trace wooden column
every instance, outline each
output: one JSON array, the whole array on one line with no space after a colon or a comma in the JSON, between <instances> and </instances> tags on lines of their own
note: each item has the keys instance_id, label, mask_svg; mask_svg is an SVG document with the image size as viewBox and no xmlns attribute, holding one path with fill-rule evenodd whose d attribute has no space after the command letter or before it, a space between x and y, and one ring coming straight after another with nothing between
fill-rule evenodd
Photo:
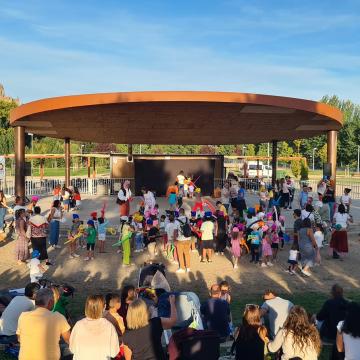
<instances>
[{"instance_id":1,"label":"wooden column","mask_svg":"<svg viewBox=\"0 0 360 360\"><path fill-rule=\"evenodd\" d=\"M337 136L338 132L336 131L329 131L327 134L327 161L330 165L331 171L331 178L333 179L334 183L334 190L336 190L336 176L337 156Z\"/></svg>"},{"instance_id":2,"label":"wooden column","mask_svg":"<svg viewBox=\"0 0 360 360\"><path fill-rule=\"evenodd\" d=\"M14 130L15 142L15 195L20 197L25 198L25 128L22 126L16 126Z\"/></svg>"},{"instance_id":3,"label":"wooden column","mask_svg":"<svg viewBox=\"0 0 360 360\"><path fill-rule=\"evenodd\" d=\"M70 156L70 139L66 137L64 145L65 149L65 185L66 187L70 186L70 165L71 161Z\"/></svg>"},{"instance_id":4,"label":"wooden column","mask_svg":"<svg viewBox=\"0 0 360 360\"><path fill-rule=\"evenodd\" d=\"M277 142L278 141L274 140L272 142L272 185L274 189L276 181L277 165Z\"/></svg>"},{"instance_id":5,"label":"wooden column","mask_svg":"<svg viewBox=\"0 0 360 360\"><path fill-rule=\"evenodd\" d=\"M93 161L93 178L96 178L96 159L94 156Z\"/></svg>"}]
</instances>

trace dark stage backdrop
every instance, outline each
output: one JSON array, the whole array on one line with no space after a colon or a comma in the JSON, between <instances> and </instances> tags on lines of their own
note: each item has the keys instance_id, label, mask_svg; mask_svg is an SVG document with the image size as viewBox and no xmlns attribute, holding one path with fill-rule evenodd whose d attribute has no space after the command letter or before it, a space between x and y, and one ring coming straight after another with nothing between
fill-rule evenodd
<instances>
[{"instance_id":1,"label":"dark stage backdrop","mask_svg":"<svg viewBox=\"0 0 360 360\"><path fill-rule=\"evenodd\" d=\"M167 187L176 181L176 177L181 169L184 171L185 175L192 175L195 181L199 176L199 178L196 182L196 186L201 188L202 194L207 195L213 195L214 183L215 159L180 159L172 158L168 160L161 159L157 160L151 159L138 159L134 158L135 172L135 189L136 195L140 195L141 189L142 187L146 187L151 190L156 192L156 196L162 196L166 194Z\"/></svg>"}]
</instances>

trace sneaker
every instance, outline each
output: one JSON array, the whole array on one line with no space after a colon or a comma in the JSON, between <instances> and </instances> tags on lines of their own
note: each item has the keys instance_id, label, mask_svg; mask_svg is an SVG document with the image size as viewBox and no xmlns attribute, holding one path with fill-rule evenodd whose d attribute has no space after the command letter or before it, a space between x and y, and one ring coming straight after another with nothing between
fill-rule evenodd
<instances>
[{"instance_id":1,"label":"sneaker","mask_svg":"<svg viewBox=\"0 0 360 360\"><path fill-rule=\"evenodd\" d=\"M309 277L311 276L311 273L305 270L301 270L301 272L305 275Z\"/></svg>"},{"instance_id":2,"label":"sneaker","mask_svg":"<svg viewBox=\"0 0 360 360\"><path fill-rule=\"evenodd\" d=\"M72 253L73 257L77 258L81 255L79 255L75 253L73 255Z\"/></svg>"},{"instance_id":3,"label":"sneaker","mask_svg":"<svg viewBox=\"0 0 360 360\"><path fill-rule=\"evenodd\" d=\"M116 253L118 254L122 253L121 252L120 248L119 251L118 249Z\"/></svg>"},{"instance_id":4,"label":"sneaker","mask_svg":"<svg viewBox=\"0 0 360 360\"><path fill-rule=\"evenodd\" d=\"M74 259L76 257L74 255L70 254L69 257L70 259Z\"/></svg>"},{"instance_id":5,"label":"sneaker","mask_svg":"<svg viewBox=\"0 0 360 360\"><path fill-rule=\"evenodd\" d=\"M267 267L267 264L263 263L262 262L261 267Z\"/></svg>"},{"instance_id":6,"label":"sneaker","mask_svg":"<svg viewBox=\"0 0 360 360\"><path fill-rule=\"evenodd\" d=\"M289 273L291 275L295 275L295 272L290 270Z\"/></svg>"},{"instance_id":7,"label":"sneaker","mask_svg":"<svg viewBox=\"0 0 360 360\"><path fill-rule=\"evenodd\" d=\"M49 261L48 260L45 264L48 266L52 266L53 264Z\"/></svg>"},{"instance_id":8,"label":"sneaker","mask_svg":"<svg viewBox=\"0 0 360 360\"><path fill-rule=\"evenodd\" d=\"M221 252L220 255L224 256L224 252Z\"/></svg>"},{"instance_id":9,"label":"sneaker","mask_svg":"<svg viewBox=\"0 0 360 360\"><path fill-rule=\"evenodd\" d=\"M197 249L193 249L193 250L190 251L192 252L197 252L198 250Z\"/></svg>"},{"instance_id":10,"label":"sneaker","mask_svg":"<svg viewBox=\"0 0 360 360\"><path fill-rule=\"evenodd\" d=\"M86 245L82 245L81 248L85 249L86 247Z\"/></svg>"},{"instance_id":11,"label":"sneaker","mask_svg":"<svg viewBox=\"0 0 360 360\"><path fill-rule=\"evenodd\" d=\"M232 267L235 269L239 268L238 267L238 265L236 264Z\"/></svg>"},{"instance_id":12,"label":"sneaker","mask_svg":"<svg viewBox=\"0 0 360 360\"><path fill-rule=\"evenodd\" d=\"M59 245L55 245L54 248L59 249L61 249L61 246Z\"/></svg>"},{"instance_id":13,"label":"sneaker","mask_svg":"<svg viewBox=\"0 0 360 360\"><path fill-rule=\"evenodd\" d=\"M215 252L215 255L219 255L219 253L217 252Z\"/></svg>"},{"instance_id":14,"label":"sneaker","mask_svg":"<svg viewBox=\"0 0 360 360\"><path fill-rule=\"evenodd\" d=\"M91 259L88 257L87 257L83 260L88 261Z\"/></svg>"},{"instance_id":15,"label":"sneaker","mask_svg":"<svg viewBox=\"0 0 360 360\"><path fill-rule=\"evenodd\" d=\"M191 269L190 268L186 268L186 272L191 272Z\"/></svg>"},{"instance_id":16,"label":"sneaker","mask_svg":"<svg viewBox=\"0 0 360 360\"><path fill-rule=\"evenodd\" d=\"M185 273L185 270L181 268L180 268L176 270L176 273Z\"/></svg>"},{"instance_id":17,"label":"sneaker","mask_svg":"<svg viewBox=\"0 0 360 360\"><path fill-rule=\"evenodd\" d=\"M271 267L275 265L274 264L270 262L269 263L268 261L267 266Z\"/></svg>"}]
</instances>

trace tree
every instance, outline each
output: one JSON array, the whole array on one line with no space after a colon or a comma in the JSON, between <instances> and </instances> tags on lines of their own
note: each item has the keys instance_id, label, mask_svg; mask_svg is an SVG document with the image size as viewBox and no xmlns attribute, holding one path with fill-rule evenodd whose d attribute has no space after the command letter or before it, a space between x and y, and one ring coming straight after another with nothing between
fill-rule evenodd
<instances>
[{"instance_id":1,"label":"tree","mask_svg":"<svg viewBox=\"0 0 360 360\"><path fill-rule=\"evenodd\" d=\"M211 145L202 145L200 148L200 154L211 154L211 155L215 154L215 147Z\"/></svg>"},{"instance_id":2,"label":"tree","mask_svg":"<svg viewBox=\"0 0 360 360\"><path fill-rule=\"evenodd\" d=\"M322 163L326 163L327 161L327 144L324 144L318 151L318 157L320 158Z\"/></svg>"},{"instance_id":3,"label":"tree","mask_svg":"<svg viewBox=\"0 0 360 360\"><path fill-rule=\"evenodd\" d=\"M298 178L301 173L301 169L302 169L300 161L294 160L290 163L291 170L295 178Z\"/></svg>"},{"instance_id":4,"label":"tree","mask_svg":"<svg viewBox=\"0 0 360 360\"><path fill-rule=\"evenodd\" d=\"M300 149L302 142L302 140L301 139L297 139L293 141L294 145L296 149L296 153L299 154L300 154Z\"/></svg>"},{"instance_id":5,"label":"tree","mask_svg":"<svg viewBox=\"0 0 360 360\"><path fill-rule=\"evenodd\" d=\"M246 156L255 156L255 145L253 144L248 144L246 147L246 148L245 152Z\"/></svg>"},{"instance_id":6,"label":"tree","mask_svg":"<svg viewBox=\"0 0 360 360\"><path fill-rule=\"evenodd\" d=\"M302 159L300 162L301 170L300 169L300 174L301 180L308 180L308 174L309 170L307 164L307 162L306 161Z\"/></svg>"}]
</instances>

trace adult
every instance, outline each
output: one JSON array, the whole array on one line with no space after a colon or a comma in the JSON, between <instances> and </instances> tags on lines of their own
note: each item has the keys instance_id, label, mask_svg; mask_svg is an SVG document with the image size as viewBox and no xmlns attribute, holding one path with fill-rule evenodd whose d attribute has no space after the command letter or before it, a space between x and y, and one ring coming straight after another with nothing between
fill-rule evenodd
<instances>
[{"instance_id":1,"label":"adult","mask_svg":"<svg viewBox=\"0 0 360 360\"><path fill-rule=\"evenodd\" d=\"M329 343L335 343L337 330L337 326L340 321L344 320L348 305L348 301L344 298L343 293L343 288L337 284L334 284L331 289L331 299L326 300L319 312L315 315L315 319L318 321L320 329L320 334L322 341Z\"/></svg>"},{"instance_id":2,"label":"adult","mask_svg":"<svg viewBox=\"0 0 360 360\"><path fill-rule=\"evenodd\" d=\"M286 320L291 309L295 305L288 300L278 297L274 290L267 289L263 296L264 302L261 307L261 316L267 318L267 319L269 325L270 335L272 339L276 335L278 331L283 325Z\"/></svg>"},{"instance_id":3,"label":"adult","mask_svg":"<svg viewBox=\"0 0 360 360\"><path fill-rule=\"evenodd\" d=\"M291 310L282 328L277 333L273 341L268 343L268 350L273 353L277 352L278 350L282 349L282 354L281 359L286 360L294 358L298 358L306 360L317 360L321 350L321 343L319 334L315 326L310 323L306 310L300 306L294 306Z\"/></svg>"},{"instance_id":4,"label":"adult","mask_svg":"<svg viewBox=\"0 0 360 360\"><path fill-rule=\"evenodd\" d=\"M230 334L230 330L229 323L231 320L229 303L225 300L221 299L221 290L219 285L215 284L211 286L210 293L210 297L207 301L202 304L200 309L203 320L204 326L207 329L212 330L216 332L220 338L220 341L224 342Z\"/></svg>"},{"instance_id":5,"label":"adult","mask_svg":"<svg viewBox=\"0 0 360 360\"><path fill-rule=\"evenodd\" d=\"M9 208L7 204L6 198L4 194L3 190L0 190L0 234L4 233L5 223L5 218L8 207Z\"/></svg>"},{"instance_id":6,"label":"adult","mask_svg":"<svg viewBox=\"0 0 360 360\"><path fill-rule=\"evenodd\" d=\"M142 192L144 200L145 213L147 212L151 212L151 210L153 210L156 204L156 202L154 194L150 190L146 188L142 188Z\"/></svg>"},{"instance_id":7,"label":"adult","mask_svg":"<svg viewBox=\"0 0 360 360\"><path fill-rule=\"evenodd\" d=\"M237 200L239 188L237 180L231 180L231 185L229 190L230 196L230 203L233 210L237 210Z\"/></svg>"},{"instance_id":8,"label":"adult","mask_svg":"<svg viewBox=\"0 0 360 360\"><path fill-rule=\"evenodd\" d=\"M290 176L285 176L285 180L287 184L289 192L289 209L292 209L292 205L295 195L295 184L293 180Z\"/></svg>"},{"instance_id":9,"label":"adult","mask_svg":"<svg viewBox=\"0 0 360 360\"><path fill-rule=\"evenodd\" d=\"M245 197L245 193L246 193L245 189L245 185L242 181L242 183L240 183L240 189L238 190L237 199L237 209L239 213L240 217L243 217L243 213L247 208Z\"/></svg>"},{"instance_id":10,"label":"adult","mask_svg":"<svg viewBox=\"0 0 360 360\"><path fill-rule=\"evenodd\" d=\"M324 194L323 201L324 203L328 204L330 212L330 218L332 221L335 211L336 204L335 193L334 184L333 180L329 180L331 181L327 181L327 186Z\"/></svg>"},{"instance_id":11,"label":"adult","mask_svg":"<svg viewBox=\"0 0 360 360\"><path fill-rule=\"evenodd\" d=\"M62 220L63 214L63 213L60 200L55 200L52 206L49 214L47 220L48 221L50 226L49 227L50 232L49 241L50 246L54 248L60 248L62 247L58 245L59 240L60 226L60 221Z\"/></svg>"},{"instance_id":12,"label":"adult","mask_svg":"<svg viewBox=\"0 0 360 360\"><path fill-rule=\"evenodd\" d=\"M302 266L301 270L303 274L307 276L311 276L310 268L314 266L315 258L318 247L315 239L312 227L311 221L309 218L305 218L302 223L302 226L298 232L299 236L299 249L301 257Z\"/></svg>"},{"instance_id":13,"label":"adult","mask_svg":"<svg viewBox=\"0 0 360 360\"><path fill-rule=\"evenodd\" d=\"M326 241L328 242L330 241L331 231L330 227L331 227L330 215L330 211L328 206L323 203L323 195L318 194L318 199L314 204L314 208L317 212L319 215L321 219L321 224L324 230L324 236Z\"/></svg>"},{"instance_id":14,"label":"adult","mask_svg":"<svg viewBox=\"0 0 360 360\"><path fill-rule=\"evenodd\" d=\"M266 328L262 325L261 320L259 306L251 304L246 306L245 311L243 317L242 325L238 329L238 333L234 343L236 353L235 360L264 360L264 355L265 345L268 341Z\"/></svg>"},{"instance_id":15,"label":"adult","mask_svg":"<svg viewBox=\"0 0 360 360\"><path fill-rule=\"evenodd\" d=\"M53 293L51 289L45 288L38 291L35 298L35 310L24 312L19 317L17 333L20 344L20 349L19 360L60 360L60 351L59 342L61 337L68 343L70 336L70 326L63 315L57 312L52 312L54 301Z\"/></svg>"},{"instance_id":16,"label":"adult","mask_svg":"<svg viewBox=\"0 0 360 360\"><path fill-rule=\"evenodd\" d=\"M345 352L345 360L354 360L359 359L360 349L360 304L353 302L349 304L347 313L344 320L338 323L337 330L336 344L338 352Z\"/></svg>"},{"instance_id":17,"label":"adult","mask_svg":"<svg viewBox=\"0 0 360 360\"><path fill-rule=\"evenodd\" d=\"M346 207L342 204L338 205L338 210L335 214L333 218L333 224L335 225L335 229L332 234L330 243L330 247L333 251L333 258L336 259L340 258L342 254L348 253L348 241L347 230L349 223L353 222L352 216L346 212Z\"/></svg>"},{"instance_id":18,"label":"adult","mask_svg":"<svg viewBox=\"0 0 360 360\"><path fill-rule=\"evenodd\" d=\"M220 252L220 255L224 255L224 251L226 247L227 243L227 222L225 217L223 211L218 211L217 214L216 221L217 227L216 225L215 242L216 240L215 249L215 253L217 256Z\"/></svg>"},{"instance_id":19,"label":"adult","mask_svg":"<svg viewBox=\"0 0 360 360\"><path fill-rule=\"evenodd\" d=\"M284 178L281 178L280 181L280 188L282 199L282 203L285 210L289 207L290 199L289 185L287 183Z\"/></svg>"},{"instance_id":20,"label":"adult","mask_svg":"<svg viewBox=\"0 0 360 360\"><path fill-rule=\"evenodd\" d=\"M312 224L313 223L315 222L314 214L313 213L314 209L312 205L308 204L306 204L304 209L301 210L301 219L303 220L307 218L309 218Z\"/></svg>"},{"instance_id":21,"label":"adult","mask_svg":"<svg viewBox=\"0 0 360 360\"><path fill-rule=\"evenodd\" d=\"M127 323L128 329L123 336L125 360L165 360L166 358L162 348L161 338L164 329L171 329L176 324L177 318L174 295L170 295L169 299L171 311L170 312L170 318L155 317L149 320L149 313L146 303L141 299L134 300L129 306L127 317Z\"/></svg>"},{"instance_id":22,"label":"adult","mask_svg":"<svg viewBox=\"0 0 360 360\"><path fill-rule=\"evenodd\" d=\"M28 244L29 240L26 235L27 227L27 220L26 216L27 216L25 209L20 209L15 212L16 221L15 228L17 236L15 249L16 255L16 259L19 265L29 259L29 249Z\"/></svg>"},{"instance_id":23,"label":"adult","mask_svg":"<svg viewBox=\"0 0 360 360\"><path fill-rule=\"evenodd\" d=\"M40 285L36 283L29 283L25 288L25 296L18 296L14 297L5 309L0 319L0 342L7 340L16 342L16 331L18 327L18 322L20 315L24 312L33 310L35 307L35 299L37 292L40 288Z\"/></svg>"},{"instance_id":24,"label":"adult","mask_svg":"<svg viewBox=\"0 0 360 360\"><path fill-rule=\"evenodd\" d=\"M46 261L46 265L52 265L48 260L47 245L46 241L47 237L48 224L47 220L45 216L41 215L41 209L39 206L35 206L33 210L34 214L29 220L30 233L30 237L32 245L33 250L38 250L40 254L39 261Z\"/></svg>"},{"instance_id":25,"label":"adult","mask_svg":"<svg viewBox=\"0 0 360 360\"><path fill-rule=\"evenodd\" d=\"M119 344L117 332L113 324L106 319L102 317L105 306L105 298L101 295L91 295L87 297L85 305L85 318L76 323L71 333L69 345L70 350L74 355L74 360L106 360L117 355L119 352Z\"/></svg>"},{"instance_id":26,"label":"adult","mask_svg":"<svg viewBox=\"0 0 360 360\"><path fill-rule=\"evenodd\" d=\"M326 190L326 178L323 178L318 182L317 187L317 191L318 195L324 196L324 194Z\"/></svg>"},{"instance_id":27,"label":"adult","mask_svg":"<svg viewBox=\"0 0 360 360\"><path fill-rule=\"evenodd\" d=\"M300 209L296 209L293 211L294 223L293 227L294 239L294 244L298 250L298 243L299 235L299 231L302 225L301 215L301 211Z\"/></svg>"},{"instance_id":28,"label":"adult","mask_svg":"<svg viewBox=\"0 0 360 360\"><path fill-rule=\"evenodd\" d=\"M229 182L226 181L224 184L222 189L221 190L221 202L224 206L225 207L227 212L229 211L230 201L230 187Z\"/></svg>"},{"instance_id":29,"label":"adult","mask_svg":"<svg viewBox=\"0 0 360 360\"><path fill-rule=\"evenodd\" d=\"M186 216L184 208L179 208L179 217L175 219L177 227L175 234L176 240L176 248L179 261L179 269L176 270L177 273L183 273L191 271L190 266L190 258L191 236L191 230L189 220Z\"/></svg>"},{"instance_id":30,"label":"adult","mask_svg":"<svg viewBox=\"0 0 360 360\"><path fill-rule=\"evenodd\" d=\"M216 223L214 224L213 218L211 212L205 212L204 220L203 221L200 228L200 231L202 235L201 237L202 255L201 262L212 262L212 258L214 246L213 242L214 238L214 233L216 233Z\"/></svg>"},{"instance_id":31,"label":"adult","mask_svg":"<svg viewBox=\"0 0 360 360\"><path fill-rule=\"evenodd\" d=\"M184 172L182 169L177 176L176 178L178 183L178 188L180 196L183 197L184 195L184 189L185 177Z\"/></svg>"},{"instance_id":32,"label":"adult","mask_svg":"<svg viewBox=\"0 0 360 360\"><path fill-rule=\"evenodd\" d=\"M125 285L122 290L121 293L121 300L120 309L118 310L118 314L122 317L124 322L125 328L127 328L127 325L126 318L129 305L136 299L136 294L135 287L132 285Z\"/></svg>"},{"instance_id":33,"label":"adult","mask_svg":"<svg viewBox=\"0 0 360 360\"><path fill-rule=\"evenodd\" d=\"M130 212L130 200L132 195L130 187L130 182L129 180L125 180L122 184L120 189L118 193L117 202L119 206L120 218L124 217L128 217Z\"/></svg>"}]
</instances>

